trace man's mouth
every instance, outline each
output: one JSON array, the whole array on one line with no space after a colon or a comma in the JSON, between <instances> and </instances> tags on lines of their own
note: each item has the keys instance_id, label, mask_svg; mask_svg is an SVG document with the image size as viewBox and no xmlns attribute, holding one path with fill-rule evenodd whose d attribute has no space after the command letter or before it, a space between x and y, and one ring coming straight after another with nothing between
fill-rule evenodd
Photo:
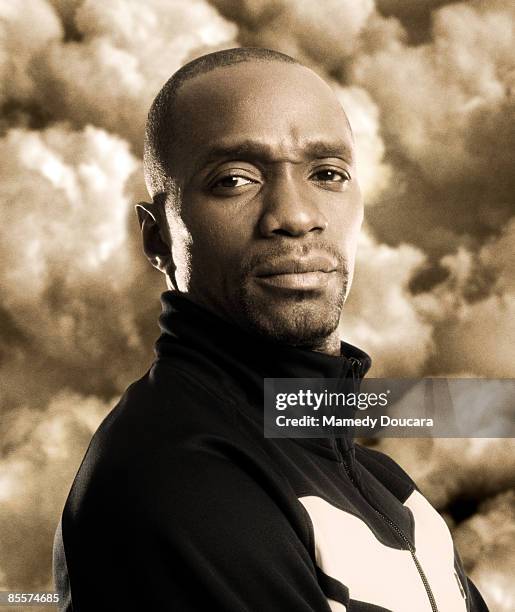
<instances>
[{"instance_id":1,"label":"man's mouth","mask_svg":"<svg viewBox=\"0 0 515 612\"><path fill-rule=\"evenodd\" d=\"M325 288L337 270L337 263L331 258L324 256L313 256L301 258L287 258L274 260L256 267L254 271L254 275L259 284L280 289L297 290L320 290Z\"/></svg>"}]
</instances>

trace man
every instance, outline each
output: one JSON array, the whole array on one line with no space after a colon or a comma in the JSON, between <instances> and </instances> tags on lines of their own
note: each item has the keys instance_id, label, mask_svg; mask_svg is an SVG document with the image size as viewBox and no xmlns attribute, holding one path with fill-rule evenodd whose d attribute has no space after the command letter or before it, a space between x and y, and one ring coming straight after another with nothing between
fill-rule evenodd
<instances>
[{"instance_id":1,"label":"man","mask_svg":"<svg viewBox=\"0 0 515 612\"><path fill-rule=\"evenodd\" d=\"M352 280L357 239L363 216L352 134L345 114L326 82L291 58L266 49L233 49L204 56L183 67L164 86L150 109L145 142L145 172L152 203L138 206L145 252L151 263L166 275L169 290L162 295L161 335L156 344L157 359L148 373L130 387L95 434L71 489L56 536L54 559L56 584L65 610L282 611L286 612L371 611L474 611L487 609L474 585L466 577L446 525L399 466L387 456L354 443L351 433L345 437L272 439L263 436L263 378L272 377L350 378L358 382L371 365L366 353L338 339L338 322Z\"/></svg>"}]
</instances>

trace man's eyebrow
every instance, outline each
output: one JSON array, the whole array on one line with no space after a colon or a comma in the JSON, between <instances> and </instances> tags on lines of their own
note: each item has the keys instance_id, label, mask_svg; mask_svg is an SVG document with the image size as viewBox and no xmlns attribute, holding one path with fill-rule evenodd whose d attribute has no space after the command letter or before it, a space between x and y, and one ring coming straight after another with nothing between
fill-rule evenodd
<instances>
[{"instance_id":1,"label":"man's eyebrow","mask_svg":"<svg viewBox=\"0 0 515 612\"><path fill-rule=\"evenodd\" d=\"M203 168L218 161L229 160L244 160L249 161L256 160L268 163L274 163L282 161L291 161L295 159L302 161L306 159L339 158L348 163L352 163L353 159L352 147L344 141L337 140L333 141L319 140L313 140L302 144L292 152L292 157L278 156L273 147L267 144L251 140L245 140L232 144L222 144L211 147L200 161L199 168Z\"/></svg>"}]
</instances>

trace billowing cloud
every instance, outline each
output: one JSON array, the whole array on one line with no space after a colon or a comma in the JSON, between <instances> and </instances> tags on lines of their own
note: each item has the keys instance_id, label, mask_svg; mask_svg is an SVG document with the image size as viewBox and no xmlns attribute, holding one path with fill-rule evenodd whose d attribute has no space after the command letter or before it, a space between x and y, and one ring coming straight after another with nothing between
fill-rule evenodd
<instances>
[{"instance_id":1,"label":"billowing cloud","mask_svg":"<svg viewBox=\"0 0 515 612\"><path fill-rule=\"evenodd\" d=\"M383 244L379 244L366 233L362 233L359 244L355 278L348 301L345 306L341 327L345 339L369 352L373 360L372 376L399 376L416 377L422 372L426 361L433 350L432 327L420 314L408 289L408 284L414 270L420 266L425 258L422 252L409 245L403 245L395 249Z\"/></svg>"},{"instance_id":2,"label":"billowing cloud","mask_svg":"<svg viewBox=\"0 0 515 612\"><path fill-rule=\"evenodd\" d=\"M398 439L384 437L377 448L394 458L400 465L406 469L422 491L438 509L444 510L461 497L471 499L491 496L510 488L514 485L515 461L515 442L509 438L470 438L456 439L452 438L432 439L404 439L400 445Z\"/></svg>"},{"instance_id":3,"label":"billowing cloud","mask_svg":"<svg viewBox=\"0 0 515 612\"><path fill-rule=\"evenodd\" d=\"M1 103L12 100L28 102L34 94L34 84L30 71L32 60L47 48L51 41L61 39L63 32L61 22L50 5L44 0L22 0L14 3L7 0L1 0L0 5L0 77L2 84L0 99ZM33 27L37 22L38 28Z\"/></svg>"},{"instance_id":4,"label":"billowing cloud","mask_svg":"<svg viewBox=\"0 0 515 612\"><path fill-rule=\"evenodd\" d=\"M511 340L515 332L515 259L513 246L515 238L515 218L505 228L498 237L487 242L479 252L473 253L464 249L458 250L457 254L442 258L441 263L448 272L448 278L430 291L416 296L414 301L419 312L433 327L435 341L439 348L432 365L433 371L439 374L467 372L480 377L507 378L513 376L513 365L515 358L515 349Z\"/></svg>"},{"instance_id":5,"label":"billowing cloud","mask_svg":"<svg viewBox=\"0 0 515 612\"><path fill-rule=\"evenodd\" d=\"M447 4L453 4L461 0L418 0L414 2L411 0L376 0L376 7L384 16L398 18L408 32L411 43L418 43L426 41L429 37L432 16L435 9Z\"/></svg>"},{"instance_id":6,"label":"billowing cloud","mask_svg":"<svg viewBox=\"0 0 515 612\"><path fill-rule=\"evenodd\" d=\"M380 199L381 192L388 184L391 178L391 169L384 161L385 146L380 133L381 126L379 109L366 90L355 86L343 87L335 85L334 90L349 119L354 134L357 159L357 165L360 184L364 197L366 206L372 205Z\"/></svg>"},{"instance_id":7,"label":"billowing cloud","mask_svg":"<svg viewBox=\"0 0 515 612\"><path fill-rule=\"evenodd\" d=\"M108 3L86 0L68 5L62 2L53 3L65 22L63 28L51 4L39 1L18 4L5 3L7 39L5 53L11 60L5 62L4 74L6 78L19 63L19 78L8 90L6 98L13 104L23 102L32 93L32 103L45 118L71 121L77 127L86 126L93 116L96 125L124 135L137 149L141 144L146 114L153 98L161 86L174 71L195 55L229 45L236 33L235 26L226 21L204 0L163 2L152 0L143 4L135 0L118 0ZM38 23L38 31L32 43L34 29L32 23ZM26 4L33 16L33 20L27 20ZM73 32L71 39L63 36L64 30ZM16 59L21 49L21 59Z\"/></svg>"},{"instance_id":8,"label":"billowing cloud","mask_svg":"<svg viewBox=\"0 0 515 612\"><path fill-rule=\"evenodd\" d=\"M325 0L323 7L308 0L210 0L227 19L236 21L240 25L238 38L243 46L260 46L278 49L310 65L315 65L329 71L338 68L344 58L351 56L355 49L359 36L374 8L373 0Z\"/></svg>"},{"instance_id":9,"label":"billowing cloud","mask_svg":"<svg viewBox=\"0 0 515 612\"><path fill-rule=\"evenodd\" d=\"M513 582L510 577L515 569L515 491L512 489L487 500L480 505L478 513L463 522L455 532L455 540L458 547L464 551L463 561L472 579L490 605L490 609L499 612L510 612L515 607L515 590ZM490 535L495 532L495 539Z\"/></svg>"},{"instance_id":10,"label":"billowing cloud","mask_svg":"<svg viewBox=\"0 0 515 612\"><path fill-rule=\"evenodd\" d=\"M94 127L88 127L80 132L73 132L62 126L55 126L40 132L17 129L10 130L1 144L5 157L0 184L4 224L2 230L2 261L6 264L2 272L2 284L7 289L4 307L18 311L28 302L41 300L50 281L59 274L65 286L79 285L106 273L110 275L109 282L118 286L126 281L119 273L129 255L121 248L127 238L126 220L127 212L127 200L124 191L125 182L136 167L136 163L125 142Z\"/></svg>"},{"instance_id":11,"label":"billowing cloud","mask_svg":"<svg viewBox=\"0 0 515 612\"><path fill-rule=\"evenodd\" d=\"M63 390L57 393L48 406L24 406L16 411L3 414L0 428L2 440L0 470L0 546L2 553L0 560L0 589L53 589L49 571L56 520L61 511L76 471L92 435L107 411L109 404L94 397L86 397Z\"/></svg>"},{"instance_id":12,"label":"billowing cloud","mask_svg":"<svg viewBox=\"0 0 515 612\"><path fill-rule=\"evenodd\" d=\"M79 379L78 370L97 372L98 362L111 353L112 362L96 380L97 390L116 381L121 374L114 356L129 349L137 353L143 342L136 322L137 308L126 309L126 305L138 268L133 265L126 218L133 211L125 187L133 172L140 168L124 140L90 126L77 133L60 124L42 131L11 129L1 141L5 161L0 172L0 195L3 223L0 232L0 254L3 265L0 274L3 289L2 312L12 331L4 350L4 357L16 346L21 364L29 351L35 362L47 360L46 376L55 376L59 381L62 371Z\"/></svg>"},{"instance_id":13,"label":"billowing cloud","mask_svg":"<svg viewBox=\"0 0 515 612\"><path fill-rule=\"evenodd\" d=\"M493 3L461 3L443 7L433 14L432 39L424 45L413 46L393 37L391 44L356 57L352 66L352 79L369 91L381 110L383 132L386 140L387 157L393 164L396 178L383 198L383 206L374 208L369 220L379 237L391 243L410 241L437 257L454 250L458 245L477 247L487 237L498 232L513 214L513 171L515 144L515 130L511 119L515 109L513 56L515 41L513 3L500 1Z\"/></svg>"}]
</instances>

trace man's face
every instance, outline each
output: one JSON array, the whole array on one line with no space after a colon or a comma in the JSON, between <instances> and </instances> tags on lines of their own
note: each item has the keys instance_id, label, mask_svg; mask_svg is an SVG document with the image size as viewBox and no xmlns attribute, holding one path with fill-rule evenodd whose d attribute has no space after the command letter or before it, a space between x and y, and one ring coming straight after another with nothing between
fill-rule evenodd
<instances>
[{"instance_id":1,"label":"man's face","mask_svg":"<svg viewBox=\"0 0 515 612\"><path fill-rule=\"evenodd\" d=\"M356 174L352 138L344 113L327 84L309 70L301 66L275 62L246 62L217 69L186 82L180 90L175 111L177 130L170 167L180 193L176 203L167 203L167 219L170 229L178 288L196 302L244 327L293 345L314 346L335 332L353 273L357 238L363 215L362 200Z\"/></svg>"}]
</instances>

